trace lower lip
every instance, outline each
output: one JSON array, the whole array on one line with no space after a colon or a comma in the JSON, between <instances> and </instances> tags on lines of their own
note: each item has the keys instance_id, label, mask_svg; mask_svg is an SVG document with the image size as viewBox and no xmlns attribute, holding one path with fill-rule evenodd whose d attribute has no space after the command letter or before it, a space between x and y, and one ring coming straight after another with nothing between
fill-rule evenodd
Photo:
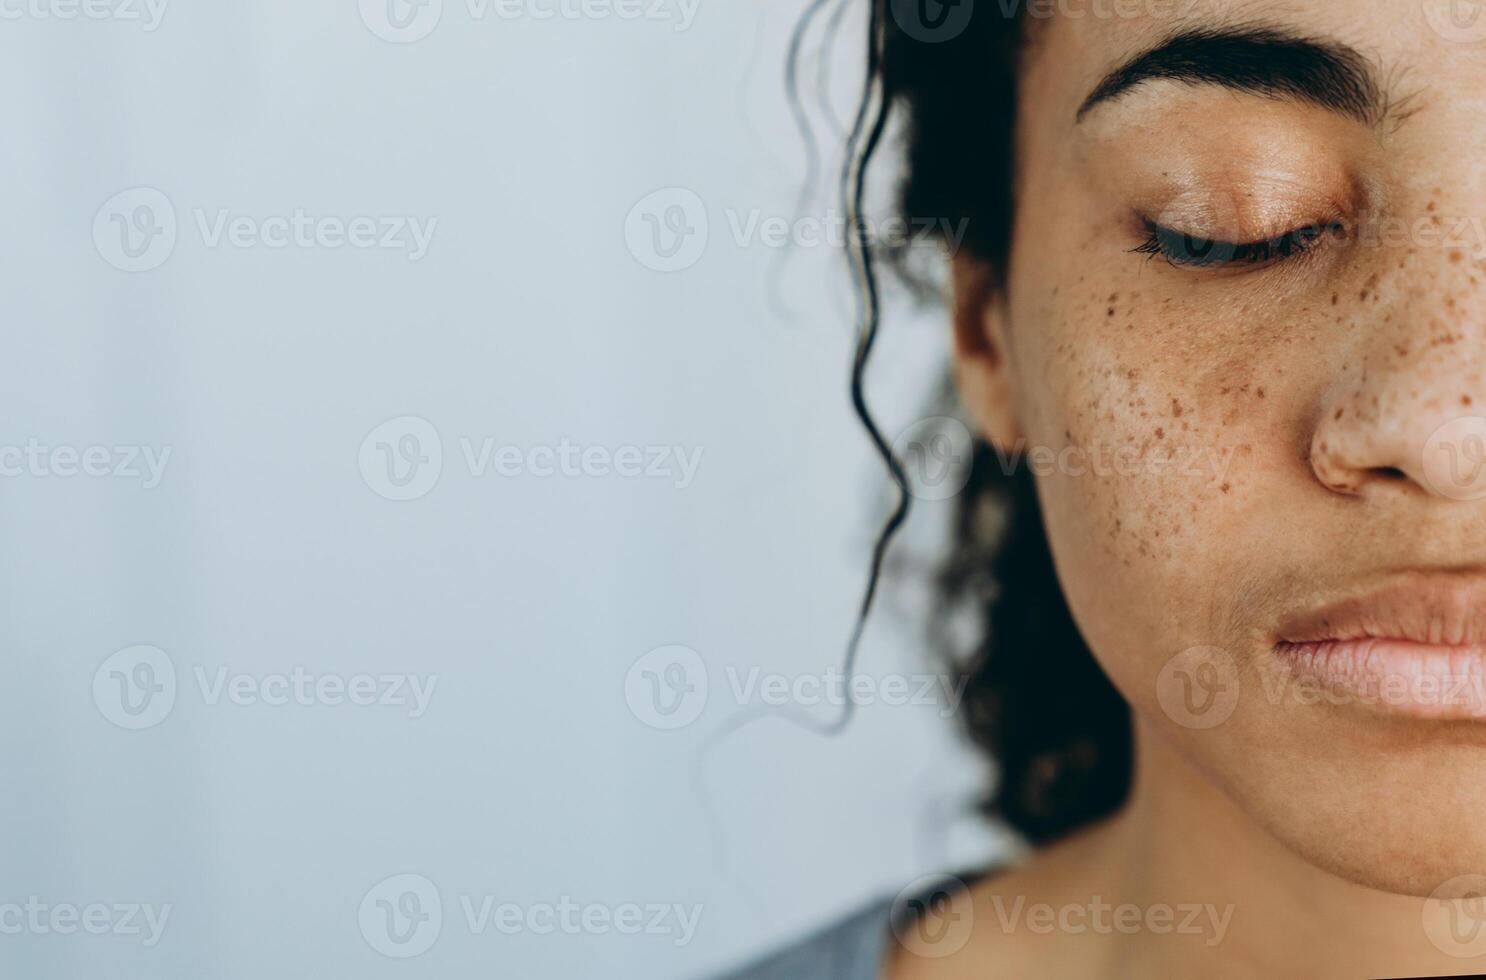
<instances>
[{"instance_id":1,"label":"lower lip","mask_svg":"<svg viewBox=\"0 0 1486 980\"><path fill-rule=\"evenodd\" d=\"M1353 704L1393 714L1444 720L1486 720L1486 645L1443 646L1386 638L1366 638L1295 643L1281 642L1274 649L1295 677L1321 689L1318 697L1306 697L1306 703Z\"/></svg>"}]
</instances>

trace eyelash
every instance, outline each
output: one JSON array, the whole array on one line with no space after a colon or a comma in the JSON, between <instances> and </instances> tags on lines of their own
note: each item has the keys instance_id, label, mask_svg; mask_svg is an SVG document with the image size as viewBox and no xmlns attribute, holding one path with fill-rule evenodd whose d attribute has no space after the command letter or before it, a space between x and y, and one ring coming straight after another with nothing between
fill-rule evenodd
<instances>
[{"instance_id":1,"label":"eyelash","mask_svg":"<svg viewBox=\"0 0 1486 980\"><path fill-rule=\"evenodd\" d=\"M1281 262L1305 253L1319 243L1324 234L1340 227L1336 223L1313 224L1294 229L1272 238L1248 243L1234 243L1202 238L1158 225L1148 219L1145 223L1148 239L1131 251L1159 257L1178 267L1211 268L1238 265L1257 266Z\"/></svg>"}]
</instances>

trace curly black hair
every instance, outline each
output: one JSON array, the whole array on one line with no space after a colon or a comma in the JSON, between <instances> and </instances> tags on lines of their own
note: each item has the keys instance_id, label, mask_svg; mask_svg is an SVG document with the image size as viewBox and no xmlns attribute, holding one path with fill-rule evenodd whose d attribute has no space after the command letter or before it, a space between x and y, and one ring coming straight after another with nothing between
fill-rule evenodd
<instances>
[{"instance_id":1,"label":"curly black hair","mask_svg":"<svg viewBox=\"0 0 1486 980\"><path fill-rule=\"evenodd\" d=\"M960 711L969 739L995 762L996 776L983 808L1036 845L1052 842L1113 812L1127 797L1133 771L1130 709L1099 667L1075 624L1056 575L1033 480L1017 456L975 443L967 486L958 497L953 550L936 575L937 607L930 626L932 642L966 683ZM862 395L862 376L879 327L877 267L896 264L893 256L875 254L861 221L864 186L890 120L902 125L903 173L896 206L908 220L934 218L940 228L963 228L959 255L982 264L996 292L1005 290L1014 206L1017 81L1032 19L1016 0L974 5L974 0L868 0L867 84L848 144L842 196L854 230L849 250L861 297L861 326L851 382L854 402L899 491L898 503L878 542L861 616L870 608L888 543L906 516L909 498L906 476L876 427ZM979 625L978 638L969 647L946 627L969 604ZM863 623L860 619L847 654L849 669ZM815 0L801 29L828 4Z\"/></svg>"}]
</instances>

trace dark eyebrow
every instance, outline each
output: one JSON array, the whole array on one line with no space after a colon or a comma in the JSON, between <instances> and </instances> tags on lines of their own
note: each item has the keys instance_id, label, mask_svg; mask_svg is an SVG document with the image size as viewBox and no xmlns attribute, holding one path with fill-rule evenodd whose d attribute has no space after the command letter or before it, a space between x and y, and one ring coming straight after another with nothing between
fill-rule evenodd
<instances>
[{"instance_id":1,"label":"dark eyebrow","mask_svg":"<svg viewBox=\"0 0 1486 980\"><path fill-rule=\"evenodd\" d=\"M1177 34L1131 60L1105 77L1081 105L1075 118L1079 120L1096 105L1119 96L1141 82L1154 79L1170 79L1194 84L1207 83L1255 94L1301 101L1371 124L1377 123L1386 113L1386 103L1367 61L1355 50L1344 45L1311 40L1269 28L1195 29Z\"/></svg>"}]
</instances>

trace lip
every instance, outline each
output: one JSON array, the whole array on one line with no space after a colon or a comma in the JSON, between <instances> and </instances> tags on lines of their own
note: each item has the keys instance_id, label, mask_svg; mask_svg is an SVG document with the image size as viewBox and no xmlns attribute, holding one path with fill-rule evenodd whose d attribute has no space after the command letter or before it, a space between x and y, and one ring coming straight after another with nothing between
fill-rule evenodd
<instances>
[{"instance_id":1,"label":"lip","mask_svg":"<svg viewBox=\"0 0 1486 980\"><path fill-rule=\"evenodd\" d=\"M1486 720L1486 576L1416 575L1371 592L1303 610L1282 623L1273 651L1296 677L1321 686L1336 704L1353 704L1400 715L1445 720Z\"/></svg>"}]
</instances>

